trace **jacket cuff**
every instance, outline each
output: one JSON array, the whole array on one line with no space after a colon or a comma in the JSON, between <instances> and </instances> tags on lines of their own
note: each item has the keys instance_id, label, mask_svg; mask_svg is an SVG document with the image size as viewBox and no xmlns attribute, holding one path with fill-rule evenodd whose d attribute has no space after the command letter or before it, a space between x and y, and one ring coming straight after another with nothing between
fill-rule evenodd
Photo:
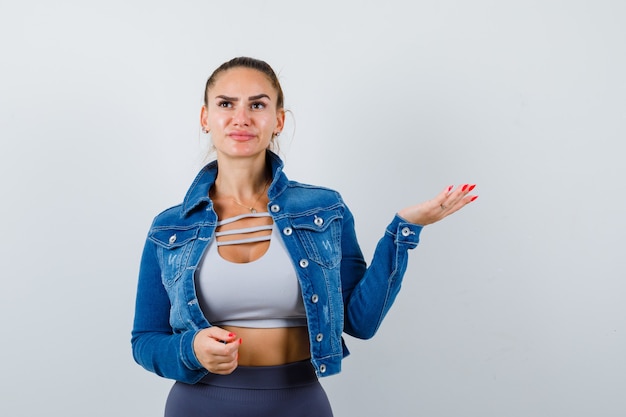
<instances>
[{"instance_id":1,"label":"jacket cuff","mask_svg":"<svg viewBox=\"0 0 626 417\"><path fill-rule=\"evenodd\" d=\"M195 337L200 330L196 331L188 331L183 333L180 341L180 345L181 359L184 364L188 369L193 370L199 370L204 368L197 358L193 349L193 342Z\"/></svg>"},{"instance_id":2,"label":"jacket cuff","mask_svg":"<svg viewBox=\"0 0 626 417\"><path fill-rule=\"evenodd\" d=\"M391 234L394 238L394 242L397 244L407 245L409 250L415 248L419 242L419 237L422 230L423 226L411 223L396 214L394 218L387 228L387 233Z\"/></svg>"}]
</instances>

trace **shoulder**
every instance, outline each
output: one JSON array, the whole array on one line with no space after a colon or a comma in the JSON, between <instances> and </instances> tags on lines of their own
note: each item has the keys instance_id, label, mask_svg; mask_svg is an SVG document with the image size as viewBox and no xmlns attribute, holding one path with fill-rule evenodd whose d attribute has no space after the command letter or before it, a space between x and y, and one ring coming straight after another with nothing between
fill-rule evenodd
<instances>
[{"instance_id":1,"label":"shoulder","mask_svg":"<svg viewBox=\"0 0 626 417\"><path fill-rule=\"evenodd\" d=\"M296 181L290 180L285 191L287 193L291 196L298 195L302 195L307 197L310 199L327 199L332 201L343 202L341 194L334 189L323 186L303 183Z\"/></svg>"},{"instance_id":2,"label":"shoulder","mask_svg":"<svg viewBox=\"0 0 626 417\"><path fill-rule=\"evenodd\" d=\"M284 213L288 213L292 215L298 215L320 210L338 210L343 211L347 209L341 194L337 191L327 187L299 182L290 180L287 184L282 193L273 201L284 209Z\"/></svg>"},{"instance_id":3,"label":"shoulder","mask_svg":"<svg viewBox=\"0 0 626 417\"><path fill-rule=\"evenodd\" d=\"M152 223L152 228L156 228L166 226L170 226L183 223L182 222L183 217L182 212L182 204L178 204L164 210L155 216Z\"/></svg>"},{"instance_id":4,"label":"shoulder","mask_svg":"<svg viewBox=\"0 0 626 417\"><path fill-rule=\"evenodd\" d=\"M313 193L321 195L325 195L334 196L341 199L340 193L333 189L328 187L317 185L298 182L299 181L289 180L287 188L289 192L298 192Z\"/></svg>"}]
</instances>

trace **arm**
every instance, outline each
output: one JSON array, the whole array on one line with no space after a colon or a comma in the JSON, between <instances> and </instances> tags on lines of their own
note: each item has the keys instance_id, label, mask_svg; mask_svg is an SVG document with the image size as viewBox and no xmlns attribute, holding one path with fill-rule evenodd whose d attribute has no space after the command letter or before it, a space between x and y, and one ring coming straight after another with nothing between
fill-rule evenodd
<instances>
[{"instance_id":1,"label":"arm","mask_svg":"<svg viewBox=\"0 0 626 417\"><path fill-rule=\"evenodd\" d=\"M355 236L353 219L350 214L349 218L344 217L344 227L342 241L342 248L343 252L341 270L344 305L344 331L348 334L357 338L366 339L373 337L393 303L400 289L401 283L408 261L408 250L417 246L422 226L411 224L396 215L392 221L387 227L384 235L377 244L370 266L366 267Z\"/></svg>"},{"instance_id":2,"label":"arm","mask_svg":"<svg viewBox=\"0 0 626 417\"><path fill-rule=\"evenodd\" d=\"M457 211L478 197L467 195L475 186L465 185L453 191L450 186L433 199L401 210L387 227L384 235L377 244L370 266L366 268L354 231L354 219L348 209L344 221L342 240L342 256L341 275L344 304L344 331L355 337L365 339L373 337L393 303L400 290L402 279L408 263L408 250L416 247L419 242L419 234L425 225L434 223Z\"/></svg>"},{"instance_id":3,"label":"arm","mask_svg":"<svg viewBox=\"0 0 626 417\"><path fill-rule=\"evenodd\" d=\"M196 357L193 351L193 341L198 331L186 331L179 333L174 333L169 323L170 301L161 279L161 273L154 243L148 240L145 245L141 263L136 300L135 315L131 341L133 356L136 362L148 370L164 377L192 383L196 382L207 373Z\"/></svg>"}]
</instances>

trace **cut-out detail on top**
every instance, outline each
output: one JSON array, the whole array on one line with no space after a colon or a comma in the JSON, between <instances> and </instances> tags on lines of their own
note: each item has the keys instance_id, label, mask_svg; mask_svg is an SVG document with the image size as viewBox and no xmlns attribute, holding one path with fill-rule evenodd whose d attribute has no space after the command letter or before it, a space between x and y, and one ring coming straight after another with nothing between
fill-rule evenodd
<instances>
[{"instance_id":1,"label":"cut-out detail on top","mask_svg":"<svg viewBox=\"0 0 626 417\"><path fill-rule=\"evenodd\" d=\"M217 232L215 233L216 239L223 236L231 236L239 234L243 235L261 231L271 231L274 224L268 224L264 225L250 227L240 228ZM269 241L271 240L271 232L265 235L246 238L222 241L216 240L217 246L221 246L242 244ZM252 218L271 217L268 212L256 212L254 213L246 213L221 220L216 223L218 227L236 222L237 221L247 218Z\"/></svg>"}]
</instances>

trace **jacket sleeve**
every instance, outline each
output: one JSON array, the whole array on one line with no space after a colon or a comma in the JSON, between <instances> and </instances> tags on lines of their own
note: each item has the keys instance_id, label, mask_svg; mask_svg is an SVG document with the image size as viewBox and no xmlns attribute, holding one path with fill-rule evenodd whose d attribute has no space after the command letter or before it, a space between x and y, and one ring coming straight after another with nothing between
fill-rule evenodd
<instances>
[{"instance_id":1,"label":"jacket sleeve","mask_svg":"<svg viewBox=\"0 0 626 417\"><path fill-rule=\"evenodd\" d=\"M199 330L191 330L178 333L174 333L169 323L170 301L161 279L161 273L156 251L156 245L147 239L142 256L137 291L134 322L131 337L132 352L135 361L146 369L163 377L190 383L195 383L208 373L198 361L193 350L193 339Z\"/></svg>"},{"instance_id":2,"label":"jacket sleeve","mask_svg":"<svg viewBox=\"0 0 626 417\"><path fill-rule=\"evenodd\" d=\"M397 215L387 227L384 236L379 240L369 267L367 267L356 239L353 216L347 208L342 233L342 255L341 274L344 308L344 331L351 336L363 339L368 339L373 337L393 303L400 289L403 276L407 268L408 256L408 250L416 247L419 242L419 235L423 227L406 221Z\"/></svg>"}]
</instances>

